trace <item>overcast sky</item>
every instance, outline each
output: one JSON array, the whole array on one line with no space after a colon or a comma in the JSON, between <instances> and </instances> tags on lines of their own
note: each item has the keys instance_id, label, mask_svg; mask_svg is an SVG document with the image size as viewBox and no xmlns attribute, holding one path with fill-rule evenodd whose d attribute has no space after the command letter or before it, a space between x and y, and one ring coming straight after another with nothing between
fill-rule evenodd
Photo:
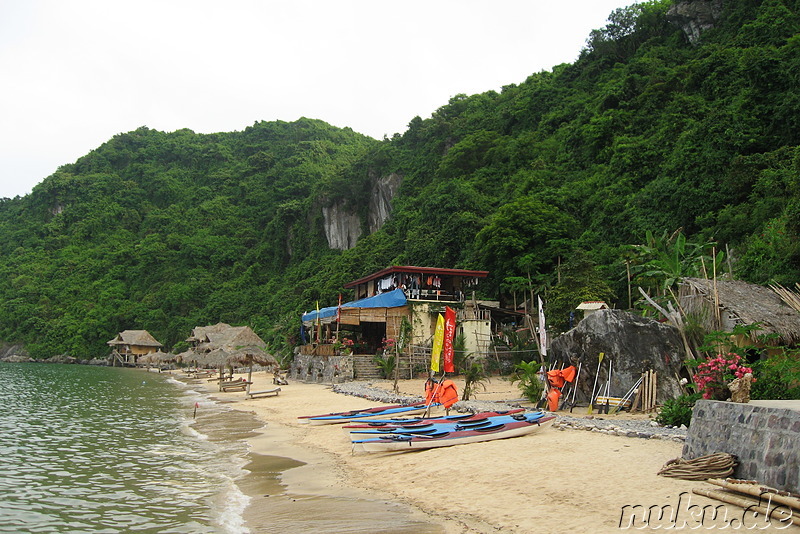
<instances>
[{"instance_id":1,"label":"overcast sky","mask_svg":"<svg viewBox=\"0 0 800 534\"><path fill-rule=\"evenodd\" d=\"M242 130L257 121L292 121L302 117L315 118L378 138L404 132L413 116L428 117L457 93L475 94L522 82L531 74L576 60L591 30L603 27L612 10L634 4L634 0L267 0L0 0L0 198L24 195L61 165L73 162L117 134L145 126L166 132L186 128L202 133Z\"/></svg>"}]
</instances>

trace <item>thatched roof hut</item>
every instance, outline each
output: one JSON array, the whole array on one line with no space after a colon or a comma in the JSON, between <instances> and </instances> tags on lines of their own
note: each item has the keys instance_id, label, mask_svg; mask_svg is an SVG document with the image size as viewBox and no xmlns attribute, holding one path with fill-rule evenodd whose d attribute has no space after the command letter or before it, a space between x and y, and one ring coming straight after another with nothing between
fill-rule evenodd
<instances>
[{"instance_id":1,"label":"thatched roof hut","mask_svg":"<svg viewBox=\"0 0 800 534\"><path fill-rule=\"evenodd\" d=\"M163 345L159 342L146 330L126 330L121 332L114 338L106 343L110 346L145 347L162 347ZM154 348L151 352L155 350Z\"/></svg>"},{"instance_id":2,"label":"thatched roof hut","mask_svg":"<svg viewBox=\"0 0 800 534\"><path fill-rule=\"evenodd\" d=\"M192 331L192 335L185 340L194 346L207 341L207 335L220 332L231 328L231 325L220 322L215 325L195 327Z\"/></svg>"},{"instance_id":3,"label":"thatched roof hut","mask_svg":"<svg viewBox=\"0 0 800 534\"><path fill-rule=\"evenodd\" d=\"M769 288L740 281L716 280L718 281L696 278L684 278L681 284L678 298L681 306L685 313L696 316L707 331L731 331L735 325L750 325L759 323L761 329L752 333L754 342L759 335L774 333L777 337L777 344L791 346L800 344L800 312L787 305L775 291ZM715 312L718 308L719 318Z\"/></svg>"}]
</instances>

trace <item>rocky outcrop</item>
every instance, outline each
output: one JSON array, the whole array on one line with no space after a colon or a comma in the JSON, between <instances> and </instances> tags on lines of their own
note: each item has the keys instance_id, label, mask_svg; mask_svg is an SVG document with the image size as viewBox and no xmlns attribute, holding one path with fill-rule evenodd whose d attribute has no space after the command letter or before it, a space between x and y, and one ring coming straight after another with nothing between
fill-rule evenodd
<instances>
[{"instance_id":1,"label":"rocky outcrop","mask_svg":"<svg viewBox=\"0 0 800 534\"><path fill-rule=\"evenodd\" d=\"M683 366L683 344L678 330L672 326L628 312L617 310L600 310L583 319L575 328L553 340L550 350L551 356L561 362L567 362L577 366L582 363L581 375L579 379L577 400L582 399L585 403L590 398L598 366L599 353L605 353L597 383L605 383L610 360L612 369L610 396L621 397L631 388L640 377L642 372L651 369L657 371L657 402L661 403L684 393L680 384L680 373Z\"/></svg>"},{"instance_id":2,"label":"rocky outcrop","mask_svg":"<svg viewBox=\"0 0 800 534\"><path fill-rule=\"evenodd\" d=\"M2 343L0 346L0 361L11 362L27 362L32 360L22 344L10 344Z\"/></svg>"},{"instance_id":3,"label":"rocky outcrop","mask_svg":"<svg viewBox=\"0 0 800 534\"><path fill-rule=\"evenodd\" d=\"M372 233L378 230L389 217L392 210L392 201L397 193L402 182L402 177L395 172L390 175L378 178L374 180L369 203L368 222L369 232Z\"/></svg>"},{"instance_id":4,"label":"rocky outcrop","mask_svg":"<svg viewBox=\"0 0 800 534\"><path fill-rule=\"evenodd\" d=\"M350 213L345 210L342 203L338 203L322 208L325 234L330 248L340 250L346 250L354 247L362 233L360 217L356 214Z\"/></svg>"},{"instance_id":5,"label":"rocky outcrop","mask_svg":"<svg viewBox=\"0 0 800 534\"><path fill-rule=\"evenodd\" d=\"M668 9L666 17L669 22L682 30L687 37L691 44L695 45L699 43L701 35L704 31L713 28L721 16L723 8L723 0L686 0L675 4Z\"/></svg>"},{"instance_id":6,"label":"rocky outcrop","mask_svg":"<svg viewBox=\"0 0 800 534\"><path fill-rule=\"evenodd\" d=\"M325 235L330 248L340 250L346 250L355 246L362 233L361 219L359 215L348 210L344 202L338 202L322 208ZM387 176L374 177L368 207L367 224L369 233L377 231L391 215L393 199L396 195L403 178L395 172Z\"/></svg>"}]
</instances>

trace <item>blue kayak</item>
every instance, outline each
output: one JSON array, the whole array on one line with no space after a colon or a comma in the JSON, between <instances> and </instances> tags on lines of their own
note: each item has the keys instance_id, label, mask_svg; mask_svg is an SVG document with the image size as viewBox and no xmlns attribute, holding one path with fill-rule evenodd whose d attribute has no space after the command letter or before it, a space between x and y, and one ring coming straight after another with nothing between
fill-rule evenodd
<instances>
[{"instance_id":1,"label":"blue kayak","mask_svg":"<svg viewBox=\"0 0 800 534\"><path fill-rule=\"evenodd\" d=\"M423 402L410 405L402 405L382 406L352 411L313 416L303 416L298 419L303 419L310 424L320 425L325 424L337 424L360 420L368 420L377 417L387 417L405 415L411 415L425 412L429 406ZM439 404L434 404L430 407L437 406Z\"/></svg>"},{"instance_id":2,"label":"blue kayak","mask_svg":"<svg viewBox=\"0 0 800 534\"><path fill-rule=\"evenodd\" d=\"M356 442L366 439L394 434L405 435L439 435L443 432L449 432L473 429L483 429L498 425L520 421L535 422L547 414L540 412L517 413L464 420L431 422L426 424L403 425L371 428L350 428L351 441Z\"/></svg>"}]
</instances>

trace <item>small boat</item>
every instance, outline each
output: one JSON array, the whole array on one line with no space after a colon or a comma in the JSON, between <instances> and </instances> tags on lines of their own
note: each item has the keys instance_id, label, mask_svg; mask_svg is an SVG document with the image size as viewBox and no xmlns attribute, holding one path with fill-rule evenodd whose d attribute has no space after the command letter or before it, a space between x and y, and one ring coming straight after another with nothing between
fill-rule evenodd
<instances>
[{"instance_id":1,"label":"small boat","mask_svg":"<svg viewBox=\"0 0 800 534\"><path fill-rule=\"evenodd\" d=\"M492 424L471 429L457 430L442 430L427 434L393 434L376 438L353 441L353 451L376 452L413 450L434 448L522 436L535 432L552 424L555 419L555 415L548 415L540 416L541 412L535 412L536 417L526 418L513 422Z\"/></svg>"},{"instance_id":2,"label":"small boat","mask_svg":"<svg viewBox=\"0 0 800 534\"><path fill-rule=\"evenodd\" d=\"M410 405L401 405L381 406L365 409L311 416L302 416L298 419L304 419L307 423L316 425L329 424L337 424L344 423L356 420L367 420L376 417L388 417L402 415L411 415L425 412L430 407L423 402ZM439 406L435 404L431 406Z\"/></svg>"},{"instance_id":3,"label":"small boat","mask_svg":"<svg viewBox=\"0 0 800 534\"><path fill-rule=\"evenodd\" d=\"M532 421L545 415L544 411L524 414L520 413L508 414L502 414L492 413L486 416L456 420L431 422L419 424L370 427L369 425L350 425L346 427L354 440L363 439L370 436L375 437L379 435L398 434L432 434L436 432L473 429L504 423L526 420Z\"/></svg>"},{"instance_id":4,"label":"small boat","mask_svg":"<svg viewBox=\"0 0 800 534\"><path fill-rule=\"evenodd\" d=\"M508 415L523 412L523 408L509 409L511 410L458 414L446 416L419 418L396 418L381 420L370 419L368 422L355 424L345 425L343 429L370 428L389 428L400 426L425 425L442 422L450 422L482 419L502 415Z\"/></svg>"}]
</instances>

